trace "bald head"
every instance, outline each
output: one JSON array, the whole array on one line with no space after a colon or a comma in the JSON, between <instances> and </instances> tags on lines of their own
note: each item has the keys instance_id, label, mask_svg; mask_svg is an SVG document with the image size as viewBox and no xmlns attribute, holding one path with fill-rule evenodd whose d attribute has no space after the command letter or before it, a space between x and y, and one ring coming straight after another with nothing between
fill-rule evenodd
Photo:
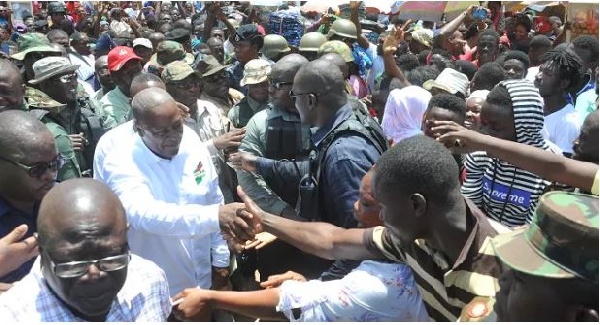
<instances>
[{"instance_id":1,"label":"bald head","mask_svg":"<svg viewBox=\"0 0 600 325\"><path fill-rule=\"evenodd\" d=\"M154 87L166 90L166 86L162 79L154 74L148 73L141 73L134 78L132 82L131 89L131 96L133 97L143 90Z\"/></svg>"},{"instance_id":2,"label":"bald head","mask_svg":"<svg viewBox=\"0 0 600 325\"><path fill-rule=\"evenodd\" d=\"M56 152L56 147L54 137L47 127L32 114L18 110L9 110L0 113L0 151L5 158L16 160L21 160L38 152L52 149Z\"/></svg>"},{"instance_id":3,"label":"bald head","mask_svg":"<svg viewBox=\"0 0 600 325\"><path fill-rule=\"evenodd\" d=\"M328 61L334 64L339 68L343 75L344 79L348 78L349 75L349 71L348 66L344 59L343 60L342 56L336 53L327 53L320 57L320 59Z\"/></svg>"},{"instance_id":4,"label":"bald head","mask_svg":"<svg viewBox=\"0 0 600 325\"><path fill-rule=\"evenodd\" d=\"M103 56L98 57L95 62L95 68L96 72L97 72L108 65L108 57L107 55L103 55Z\"/></svg>"},{"instance_id":5,"label":"bald head","mask_svg":"<svg viewBox=\"0 0 600 325\"><path fill-rule=\"evenodd\" d=\"M294 78L296 74L303 65L309 62L304 56L297 54L290 54L285 56L275 63L272 68L271 75L273 79L280 81L289 82L293 82Z\"/></svg>"},{"instance_id":6,"label":"bald head","mask_svg":"<svg viewBox=\"0 0 600 325\"><path fill-rule=\"evenodd\" d=\"M22 76L18 67L13 63L8 60L0 59L0 112L7 110L15 110L20 109L23 103L23 83Z\"/></svg>"},{"instance_id":7,"label":"bald head","mask_svg":"<svg viewBox=\"0 0 600 325\"><path fill-rule=\"evenodd\" d=\"M173 108L179 113L179 109L175 100L162 88L153 87L142 90L133 97L132 104L132 110L134 119L142 124L146 124L151 118L160 115L168 115Z\"/></svg>"},{"instance_id":8,"label":"bald head","mask_svg":"<svg viewBox=\"0 0 600 325\"><path fill-rule=\"evenodd\" d=\"M335 64L328 60L319 59L303 65L294 78L294 89L297 83L302 92L308 92L321 94L323 99L341 96L345 98L344 87L344 79L340 70Z\"/></svg>"},{"instance_id":9,"label":"bald head","mask_svg":"<svg viewBox=\"0 0 600 325\"><path fill-rule=\"evenodd\" d=\"M65 240L71 243L75 243L85 239L88 235L105 236L115 235L126 237L126 223L125 212L118 197L104 184L92 179L83 178L69 180L59 184L49 191L42 201L39 211L37 222L40 246L49 249L56 240Z\"/></svg>"}]
</instances>

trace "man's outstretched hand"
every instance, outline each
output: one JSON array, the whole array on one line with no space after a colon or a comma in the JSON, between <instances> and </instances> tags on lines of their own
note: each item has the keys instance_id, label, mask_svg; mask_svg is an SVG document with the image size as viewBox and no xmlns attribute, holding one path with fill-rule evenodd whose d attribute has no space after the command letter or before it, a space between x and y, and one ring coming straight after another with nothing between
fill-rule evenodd
<instances>
[{"instance_id":1,"label":"man's outstretched hand","mask_svg":"<svg viewBox=\"0 0 600 325\"><path fill-rule=\"evenodd\" d=\"M252 201L245 193L239 185L237 188L238 194L245 203L233 203L221 206L219 209L219 221L223 237L228 241L230 248L236 248L235 251L243 248L248 240L254 240L256 234L263 232L261 225L261 219L265 212Z\"/></svg>"}]
</instances>

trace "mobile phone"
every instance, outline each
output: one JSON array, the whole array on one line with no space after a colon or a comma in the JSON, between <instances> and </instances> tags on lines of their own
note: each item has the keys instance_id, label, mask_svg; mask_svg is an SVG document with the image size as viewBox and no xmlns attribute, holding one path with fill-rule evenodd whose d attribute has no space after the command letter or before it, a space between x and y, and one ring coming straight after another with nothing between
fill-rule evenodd
<instances>
[{"instance_id":1,"label":"mobile phone","mask_svg":"<svg viewBox=\"0 0 600 325\"><path fill-rule=\"evenodd\" d=\"M473 19L478 20L485 20L487 17L487 11L482 7L478 7L478 8L474 10L472 15Z\"/></svg>"}]
</instances>

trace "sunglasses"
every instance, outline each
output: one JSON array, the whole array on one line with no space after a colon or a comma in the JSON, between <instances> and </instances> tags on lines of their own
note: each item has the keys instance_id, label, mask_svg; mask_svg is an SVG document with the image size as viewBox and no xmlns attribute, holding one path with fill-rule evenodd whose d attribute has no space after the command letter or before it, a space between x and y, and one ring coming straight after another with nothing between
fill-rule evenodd
<instances>
[{"instance_id":1,"label":"sunglasses","mask_svg":"<svg viewBox=\"0 0 600 325\"><path fill-rule=\"evenodd\" d=\"M55 173L66 164L66 160L63 156L59 154L52 161L48 162L41 163L31 166L30 166L1 157L0 156L0 161L4 161L10 163L23 169L27 172L30 177L35 178L39 178L45 174L47 170L51 170L54 174Z\"/></svg>"},{"instance_id":2,"label":"sunglasses","mask_svg":"<svg viewBox=\"0 0 600 325\"><path fill-rule=\"evenodd\" d=\"M54 79L60 81L60 82L65 84L70 82L77 78L77 74L75 72L73 73L67 74Z\"/></svg>"},{"instance_id":3,"label":"sunglasses","mask_svg":"<svg viewBox=\"0 0 600 325\"><path fill-rule=\"evenodd\" d=\"M279 90L283 87L282 86L288 85L292 85L294 83L292 82L275 81L275 80L269 78L268 81L269 86L277 90Z\"/></svg>"},{"instance_id":4,"label":"sunglasses","mask_svg":"<svg viewBox=\"0 0 600 325\"><path fill-rule=\"evenodd\" d=\"M88 271L89 267L93 264L100 270L106 272L110 272L120 270L126 267L131 259L131 255L128 251L127 253L96 260L76 261L56 264L52 261L50 261L50 265L57 277L64 278L74 278L84 276Z\"/></svg>"},{"instance_id":5,"label":"sunglasses","mask_svg":"<svg viewBox=\"0 0 600 325\"><path fill-rule=\"evenodd\" d=\"M295 94L292 89L291 91L290 89L289 95L295 102L296 98L302 95L311 95L315 97L318 97L322 94L318 93L309 93L311 92Z\"/></svg>"}]
</instances>

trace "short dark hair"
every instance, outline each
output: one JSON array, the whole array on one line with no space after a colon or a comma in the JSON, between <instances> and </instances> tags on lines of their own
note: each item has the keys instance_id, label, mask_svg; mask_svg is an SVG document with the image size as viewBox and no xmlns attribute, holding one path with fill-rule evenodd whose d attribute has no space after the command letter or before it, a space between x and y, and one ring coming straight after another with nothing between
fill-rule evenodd
<instances>
[{"instance_id":1,"label":"short dark hair","mask_svg":"<svg viewBox=\"0 0 600 325\"><path fill-rule=\"evenodd\" d=\"M497 59L498 63L503 64L507 61L510 60L517 60L523 63L525 69L529 69L530 62L529 58L527 54L521 51L517 51L511 50L506 52L503 55Z\"/></svg>"},{"instance_id":2,"label":"short dark hair","mask_svg":"<svg viewBox=\"0 0 600 325\"><path fill-rule=\"evenodd\" d=\"M484 36L490 36L494 37L499 43L500 37L500 36L495 30L491 29L486 29L480 33L479 38L483 37Z\"/></svg>"},{"instance_id":3,"label":"short dark hair","mask_svg":"<svg viewBox=\"0 0 600 325\"><path fill-rule=\"evenodd\" d=\"M427 65L427 58L429 55L430 51L429 49L425 49L418 53L418 58L420 65Z\"/></svg>"},{"instance_id":4,"label":"short dark hair","mask_svg":"<svg viewBox=\"0 0 600 325\"><path fill-rule=\"evenodd\" d=\"M472 62L464 60L456 60L455 63L456 69L467 76L469 80L472 80L477 70L477 67Z\"/></svg>"},{"instance_id":5,"label":"short dark hair","mask_svg":"<svg viewBox=\"0 0 600 325\"><path fill-rule=\"evenodd\" d=\"M433 107L437 107L445 109L452 112L454 114L463 122L466 118L466 104L465 100L461 98L454 95L446 94L439 94L432 97L429 102L427 109L427 111L431 110Z\"/></svg>"},{"instance_id":6,"label":"short dark hair","mask_svg":"<svg viewBox=\"0 0 600 325\"><path fill-rule=\"evenodd\" d=\"M512 100L510 94L508 90L505 86L501 85L497 85L492 89L486 98L486 103L503 107L512 107Z\"/></svg>"},{"instance_id":7,"label":"short dark hair","mask_svg":"<svg viewBox=\"0 0 600 325\"><path fill-rule=\"evenodd\" d=\"M548 36L541 34L533 36L530 42L530 48L535 48L533 49L542 48L551 48L552 46L552 42Z\"/></svg>"},{"instance_id":8,"label":"short dark hair","mask_svg":"<svg viewBox=\"0 0 600 325\"><path fill-rule=\"evenodd\" d=\"M583 72L582 70L583 64L580 58L575 54L573 54L565 50L555 49L547 52L542 56L541 61L545 63L550 61L550 66L556 69L557 72L560 79L564 79L569 80L569 87L578 82Z\"/></svg>"},{"instance_id":9,"label":"short dark hair","mask_svg":"<svg viewBox=\"0 0 600 325\"><path fill-rule=\"evenodd\" d=\"M410 71L419 66L419 61L417 55L410 53L400 55L396 60L396 63L404 73Z\"/></svg>"},{"instance_id":10,"label":"short dark hair","mask_svg":"<svg viewBox=\"0 0 600 325\"><path fill-rule=\"evenodd\" d=\"M590 51L590 57L594 60L598 61L599 49L599 43L598 39L592 36L588 35L581 35L574 39L572 43L574 47L585 50Z\"/></svg>"},{"instance_id":11,"label":"short dark hair","mask_svg":"<svg viewBox=\"0 0 600 325\"><path fill-rule=\"evenodd\" d=\"M412 84L420 87L428 80L435 80L440 73L438 69L433 66L420 66L410 71L406 76L407 80Z\"/></svg>"},{"instance_id":12,"label":"short dark hair","mask_svg":"<svg viewBox=\"0 0 600 325\"><path fill-rule=\"evenodd\" d=\"M437 201L443 203L448 203L454 200L452 193L460 187L458 170L456 162L450 152L440 143L423 135L417 135L401 140L389 150L383 153L378 162L375 170L376 186L388 191L392 191L407 194L418 193L425 196L429 200Z\"/></svg>"},{"instance_id":13,"label":"short dark hair","mask_svg":"<svg viewBox=\"0 0 600 325\"><path fill-rule=\"evenodd\" d=\"M476 88L472 90L490 90L500 82L505 79L505 72L502 66L496 62L490 62L481 66L474 76L472 80L475 87Z\"/></svg>"}]
</instances>

